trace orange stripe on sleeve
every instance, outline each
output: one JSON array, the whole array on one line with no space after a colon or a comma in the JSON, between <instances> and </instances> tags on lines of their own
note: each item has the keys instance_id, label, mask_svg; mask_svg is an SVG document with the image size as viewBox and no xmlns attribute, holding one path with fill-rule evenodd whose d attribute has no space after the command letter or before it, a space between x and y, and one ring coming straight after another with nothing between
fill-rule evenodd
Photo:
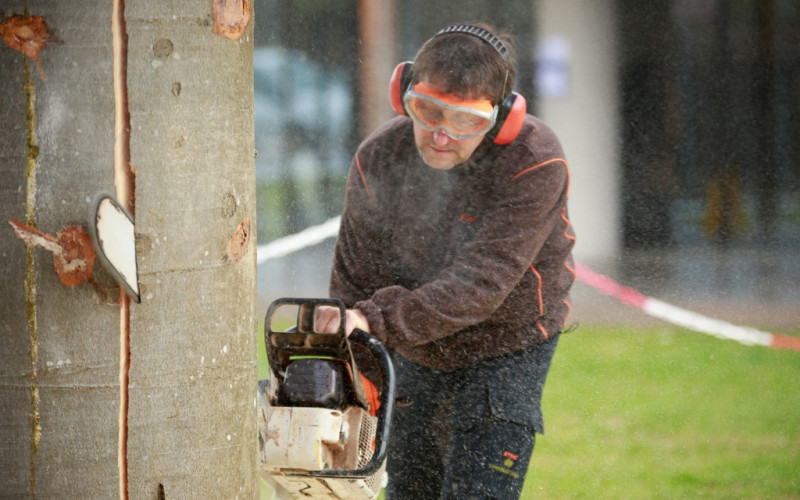
<instances>
[{"instance_id":1,"label":"orange stripe on sleeve","mask_svg":"<svg viewBox=\"0 0 800 500\"><path fill-rule=\"evenodd\" d=\"M548 333L545 328L541 325L541 323L537 321L536 324L536 325L539 329L545 338L545 339L549 339L550 337Z\"/></svg>"},{"instance_id":2,"label":"orange stripe on sleeve","mask_svg":"<svg viewBox=\"0 0 800 500\"><path fill-rule=\"evenodd\" d=\"M538 281L537 290L538 299L539 315L541 317L544 313L543 299L542 290L542 280L541 276L538 272L534 267L533 264L530 264L529 267L532 272L536 277Z\"/></svg>"},{"instance_id":3,"label":"orange stripe on sleeve","mask_svg":"<svg viewBox=\"0 0 800 500\"><path fill-rule=\"evenodd\" d=\"M527 168L524 170L518 173L513 176L512 180L514 180L525 174L530 172L538 168L552 163L561 162L566 166L568 166L566 160L562 158L553 158Z\"/></svg>"},{"instance_id":4,"label":"orange stripe on sleeve","mask_svg":"<svg viewBox=\"0 0 800 500\"><path fill-rule=\"evenodd\" d=\"M566 328L567 321L571 313L572 309L572 304L567 300L563 300L563 303L566 305L567 309L567 313L564 318L564 322L563 323L562 328Z\"/></svg>"},{"instance_id":5,"label":"orange stripe on sleeve","mask_svg":"<svg viewBox=\"0 0 800 500\"><path fill-rule=\"evenodd\" d=\"M576 243L576 236L569 234L568 230L572 226L566 214L566 207L563 207L561 213L561 217L565 224L564 237Z\"/></svg>"},{"instance_id":6,"label":"orange stripe on sleeve","mask_svg":"<svg viewBox=\"0 0 800 500\"><path fill-rule=\"evenodd\" d=\"M573 281L577 279L577 274L576 270L569 265L568 262L565 261L564 266L572 275L573 277Z\"/></svg>"},{"instance_id":7,"label":"orange stripe on sleeve","mask_svg":"<svg viewBox=\"0 0 800 500\"><path fill-rule=\"evenodd\" d=\"M364 174L360 165L360 161L359 160L358 155L356 155L355 160L358 171L367 194L370 200L373 201L373 199L365 178Z\"/></svg>"}]
</instances>

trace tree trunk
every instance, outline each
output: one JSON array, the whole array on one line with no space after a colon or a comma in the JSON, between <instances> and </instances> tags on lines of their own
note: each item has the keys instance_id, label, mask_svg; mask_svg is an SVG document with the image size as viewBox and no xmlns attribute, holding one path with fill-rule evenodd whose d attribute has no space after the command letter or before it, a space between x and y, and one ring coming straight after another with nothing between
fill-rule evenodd
<instances>
[{"instance_id":1,"label":"tree trunk","mask_svg":"<svg viewBox=\"0 0 800 500\"><path fill-rule=\"evenodd\" d=\"M255 247L255 199L252 78L252 21L240 35L249 14L249 1L195 0L187 2L155 0L107 1L10 0L0 8L0 24L14 16L41 16L50 32L36 62L29 48L39 33L28 24L17 32L28 45L0 44L0 254L4 276L0 292L0 498L254 498L257 490L255 392L256 388ZM89 203L99 191L110 192L133 213L141 303L124 300L111 274L95 264L92 282L67 287L58 279L50 252L20 240L7 222L12 219L54 236L71 222L89 226ZM230 16L237 6L248 11L239 21ZM215 11L215 4L227 4L229 17ZM135 177L126 181L124 173L135 171Z\"/></svg>"}]
</instances>

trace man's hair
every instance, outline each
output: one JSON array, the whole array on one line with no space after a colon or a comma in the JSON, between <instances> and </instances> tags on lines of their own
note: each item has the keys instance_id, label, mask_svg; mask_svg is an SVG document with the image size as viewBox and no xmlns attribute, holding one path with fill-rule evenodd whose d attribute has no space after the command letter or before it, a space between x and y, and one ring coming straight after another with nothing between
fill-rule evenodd
<instances>
[{"instance_id":1,"label":"man's hair","mask_svg":"<svg viewBox=\"0 0 800 500\"><path fill-rule=\"evenodd\" d=\"M433 37L422 46L414 59L412 79L414 83L424 80L444 92L466 98L478 98L486 96L495 104L499 104L513 90L516 72L513 49L508 34L495 32L485 23L470 23L495 34L508 48L508 57L504 59L498 50L485 40L471 34L454 32L441 34Z\"/></svg>"}]
</instances>

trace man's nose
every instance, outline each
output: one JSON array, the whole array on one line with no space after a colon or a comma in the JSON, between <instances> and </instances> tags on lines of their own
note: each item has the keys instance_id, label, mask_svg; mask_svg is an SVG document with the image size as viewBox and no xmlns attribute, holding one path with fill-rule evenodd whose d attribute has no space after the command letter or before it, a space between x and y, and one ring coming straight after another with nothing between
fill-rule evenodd
<instances>
[{"instance_id":1,"label":"man's nose","mask_svg":"<svg viewBox=\"0 0 800 500\"><path fill-rule=\"evenodd\" d=\"M443 146L447 144L451 139L444 131L440 129L433 132L433 140L437 146Z\"/></svg>"}]
</instances>

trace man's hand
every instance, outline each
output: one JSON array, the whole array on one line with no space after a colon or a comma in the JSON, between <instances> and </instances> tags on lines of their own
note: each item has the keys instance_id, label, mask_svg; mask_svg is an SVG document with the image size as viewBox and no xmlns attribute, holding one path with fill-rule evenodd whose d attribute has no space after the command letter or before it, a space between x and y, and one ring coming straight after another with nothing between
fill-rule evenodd
<instances>
[{"instance_id":1,"label":"man's hand","mask_svg":"<svg viewBox=\"0 0 800 500\"><path fill-rule=\"evenodd\" d=\"M315 324L314 330L319 333L335 333L338 331L341 319L339 309L331 306L321 306L316 309ZM345 313L346 317L345 332L349 336L352 331L357 328L370 333L370 329L365 315L359 309L347 309Z\"/></svg>"}]
</instances>

